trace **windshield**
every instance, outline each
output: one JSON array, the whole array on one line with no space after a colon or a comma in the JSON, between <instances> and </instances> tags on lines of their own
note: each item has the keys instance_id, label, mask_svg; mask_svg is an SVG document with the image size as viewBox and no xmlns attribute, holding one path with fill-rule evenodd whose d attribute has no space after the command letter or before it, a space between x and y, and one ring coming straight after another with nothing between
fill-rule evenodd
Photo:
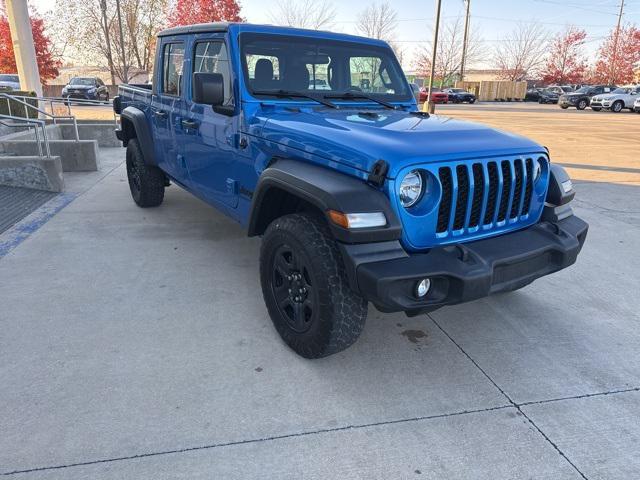
<instances>
[{"instance_id":1,"label":"windshield","mask_svg":"<svg viewBox=\"0 0 640 480\"><path fill-rule=\"evenodd\" d=\"M12 82L19 83L19 79L18 75L2 74L0 74L0 81Z\"/></svg>"},{"instance_id":2,"label":"windshield","mask_svg":"<svg viewBox=\"0 0 640 480\"><path fill-rule=\"evenodd\" d=\"M615 94L625 94L632 90L631 89L625 88L617 88L610 93Z\"/></svg>"},{"instance_id":3,"label":"windshield","mask_svg":"<svg viewBox=\"0 0 640 480\"><path fill-rule=\"evenodd\" d=\"M80 85L91 86L95 85L95 80L91 78L74 78L70 80L69 84L72 85Z\"/></svg>"},{"instance_id":4,"label":"windshield","mask_svg":"<svg viewBox=\"0 0 640 480\"><path fill-rule=\"evenodd\" d=\"M575 91L575 93L580 93L585 94L590 92L591 88L589 87L581 87L581 88Z\"/></svg>"},{"instance_id":5,"label":"windshield","mask_svg":"<svg viewBox=\"0 0 640 480\"><path fill-rule=\"evenodd\" d=\"M292 92L332 98L350 93L355 94L359 93L374 96L387 101L406 101L413 98L399 64L390 48L351 42L301 37L243 33L241 37L241 48L245 82L251 94L259 96L268 96L270 92Z\"/></svg>"}]
</instances>

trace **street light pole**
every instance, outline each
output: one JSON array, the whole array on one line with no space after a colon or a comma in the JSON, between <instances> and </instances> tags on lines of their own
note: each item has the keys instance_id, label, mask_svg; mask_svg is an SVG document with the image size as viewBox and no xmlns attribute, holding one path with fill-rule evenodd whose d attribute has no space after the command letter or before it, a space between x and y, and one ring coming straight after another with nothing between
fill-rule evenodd
<instances>
[{"instance_id":1,"label":"street light pole","mask_svg":"<svg viewBox=\"0 0 640 480\"><path fill-rule=\"evenodd\" d=\"M122 63L122 72L123 76L122 80L125 84L129 82L128 73L128 69L125 49L123 29L122 21L121 12L120 0L116 0L117 15L118 19L119 29L119 34L121 47Z\"/></svg>"},{"instance_id":2,"label":"street light pole","mask_svg":"<svg viewBox=\"0 0 640 480\"><path fill-rule=\"evenodd\" d=\"M468 35L470 16L470 0L464 0L466 7L466 13L464 30L463 41L463 45L461 62L460 73L460 82L464 81L464 77L466 57L467 53L468 43Z\"/></svg>"},{"instance_id":3,"label":"street light pole","mask_svg":"<svg viewBox=\"0 0 640 480\"><path fill-rule=\"evenodd\" d=\"M436 10L434 31L433 44L432 58L431 63L431 68L428 91L428 100L424 103L423 107L423 111L426 111L430 113L434 113L435 107L431 96L432 92L435 73L435 66L437 54L437 46L438 40L440 19L441 7L441 0L436 0Z\"/></svg>"},{"instance_id":4,"label":"street light pole","mask_svg":"<svg viewBox=\"0 0 640 480\"><path fill-rule=\"evenodd\" d=\"M42 97L42 87L37 63L30 19L26 0L6 0L6 7L13 46L15 59L21 86L23 90L36 92L37 96Z\"/></svg>"},{"instance_id":5,"label":"street light pole","mask_svg":"<svg viewBox=\"0 0 640 480\"><path fill-rule=\"evenodd\" d=\"M616 31L615 32L613 52L611 66L609 83L614 85L615 81L616 66L619 40L620 28L624 5L624 0L621 0L621 3L617 21Z\"/></svg>"}]
</instances>

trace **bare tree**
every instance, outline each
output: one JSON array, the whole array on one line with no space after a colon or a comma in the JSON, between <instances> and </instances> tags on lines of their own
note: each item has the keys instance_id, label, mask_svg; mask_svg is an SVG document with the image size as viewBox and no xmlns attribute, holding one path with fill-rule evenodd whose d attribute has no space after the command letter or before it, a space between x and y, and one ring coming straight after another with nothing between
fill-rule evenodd
<instances>
[{"instance_id":1,"label":"bare tree","mask_svg":"<svg viewBox=\"0 0 640 480\"><path fill-rule=\"evenodd\" d=\"M458 78L462 61L463 49L464 24L459 17L454 21L443 24L440 31L436 55L435 77L438 79L440 86L451 83ZM482 41L479 37L478 31L472 28L469 32L465 62L468 66L483 60ZM430 75L432 56L432 44L430 43L418 49L415 60L415 65L419 75L426 76Z\"/></svg>"},{"instance_id":2,"label":"bare tree","mask_svg":"<svg viewBox=\"0 0 640 480\"><path fill-rule=\"evenodd\" d=\"M269 17L274 24L300 28L317 29L328 29L335 25L334 19L336 15L335 9L332 3L328 0L277 0L275 9L269 12Z\"/></svg>"},{"instance_id":3,"label":"bare tree","mask_svg":"<svg viewBox=\"0 0 640 480\"><path fill-rule=\"evenodd\" d=\"M395 36L395 32L398 23L397 16L397 12L392 8L390 4L386 3L374 3L370 5L362 11L360 13L357 18L356 30L362 35L371 38L392 42Z\"/></svg>"},{"instance_id":4,"label":"bare tree","mask_svg":"<svg viewBox=\"0 0 640 480\"><path fill-rule=\"evenodd\" d=\"M86 64L94 64L108 66L113 84L118 77L122 82L128 79L127 72L133 67L147 71L152 67L156 33L165 26L165 14L168 0L120 0L122 19L124 46L121 40L115 0L56 0L56 11L65 12L66 20L62 35L67 38L70 46L73 50L73 57Z\"/></svg>"},{"instance_id":5,"label":"bare tree","mask_svg":"<svg viewBox=\"0 0 640 480\"><path fill-rule=\"evenodd\" d=\"M493 52L493 62L501 79L515 81L521 81L536 76L544 64L545 57L548 51L549 39L548 35L539 23L519 24L510 32L500 39Z\"/></svg>"}]
</instances>

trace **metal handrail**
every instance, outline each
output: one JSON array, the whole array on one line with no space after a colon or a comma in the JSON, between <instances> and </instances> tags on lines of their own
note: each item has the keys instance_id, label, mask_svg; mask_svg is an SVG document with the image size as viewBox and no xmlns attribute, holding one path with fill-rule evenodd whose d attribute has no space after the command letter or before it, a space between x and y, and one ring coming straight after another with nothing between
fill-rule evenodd
<instances>
[{"instance_id":1,"label":"metal handrail","mask_svg":"<svg viewBox=\"0 0 640 480\"><path fill-rule=\"evenodd\" d=\"M77 122L75 116L71 115L66 116L62 115L55 115L37 107L23 100L18 100L21 98L35 100L39 102L42 97L15 96L0 92L0 98L6 98L7 100L9 115L12 116L11 107L11 100L24 106L25 116L29 118L29 113L28 109L32 109L42 115L51 118L54 124L57 124L57 120L71 120L74 127L75 141L80 141Z\"/></svg>"},{"instance_id":2,"label":"metal handrail","mask_svg":"<svg viewBox=\"0 0 640 480\"><path fill-rule=\"evenodd\" d=\"M36 100L43 103L48 103L50 106L52 114L54 110L54 104L61 104L67 108L68 114L70 116L72 115L71 108L72 103L89 106L100 106L108 107L112 110L112 102L108 100L94 100L78 98L64 97L49 97L45 96L41 97L34 97L18 95L13 98L21 98L24 102L27 99ZM115 111L112 111L115 125L117 123L117 117Z\"/></svg>"},{"instance_id":3,"label":"metal handrail","mask_svg":"<svg viewBox=\"0 0 640 480\"><path fill-rule=\"evenodd\" d=\"M46 131L46 122L43 120L19 117L10 115L0 114L0 124L9 127L14 127L16 128L25 127L29 129L34 128L39 157L44 159L42 144L44 144L44 153L46 153L46 158L51 158L49 143ZM42 130L42 142L38 130L39 126ZM6 121L11 119L11 123ZM23 122L21 123L14 123L16 122Z\"/></svg>"}]
</instances>

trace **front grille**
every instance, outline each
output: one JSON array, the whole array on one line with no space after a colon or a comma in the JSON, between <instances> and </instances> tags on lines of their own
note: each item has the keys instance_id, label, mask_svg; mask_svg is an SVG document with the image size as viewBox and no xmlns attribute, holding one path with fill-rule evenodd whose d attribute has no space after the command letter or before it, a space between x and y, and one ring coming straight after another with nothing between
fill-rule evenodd
<instances>
[{"instance_id":1,"label":"front grille","mask_svg":"<svg viewBox=\"0 0 640 480\"><path fill-rule=\"evenodd\" d=\"M506 160L494 160L472 163L462 163L442 166L437 170L442 190L442 195L438 211L436 231L441 237L458 232L482 227L486 229L527 218L530 211L533 194L533 158L518 158Z\"/></svg>"}]
</instances>

